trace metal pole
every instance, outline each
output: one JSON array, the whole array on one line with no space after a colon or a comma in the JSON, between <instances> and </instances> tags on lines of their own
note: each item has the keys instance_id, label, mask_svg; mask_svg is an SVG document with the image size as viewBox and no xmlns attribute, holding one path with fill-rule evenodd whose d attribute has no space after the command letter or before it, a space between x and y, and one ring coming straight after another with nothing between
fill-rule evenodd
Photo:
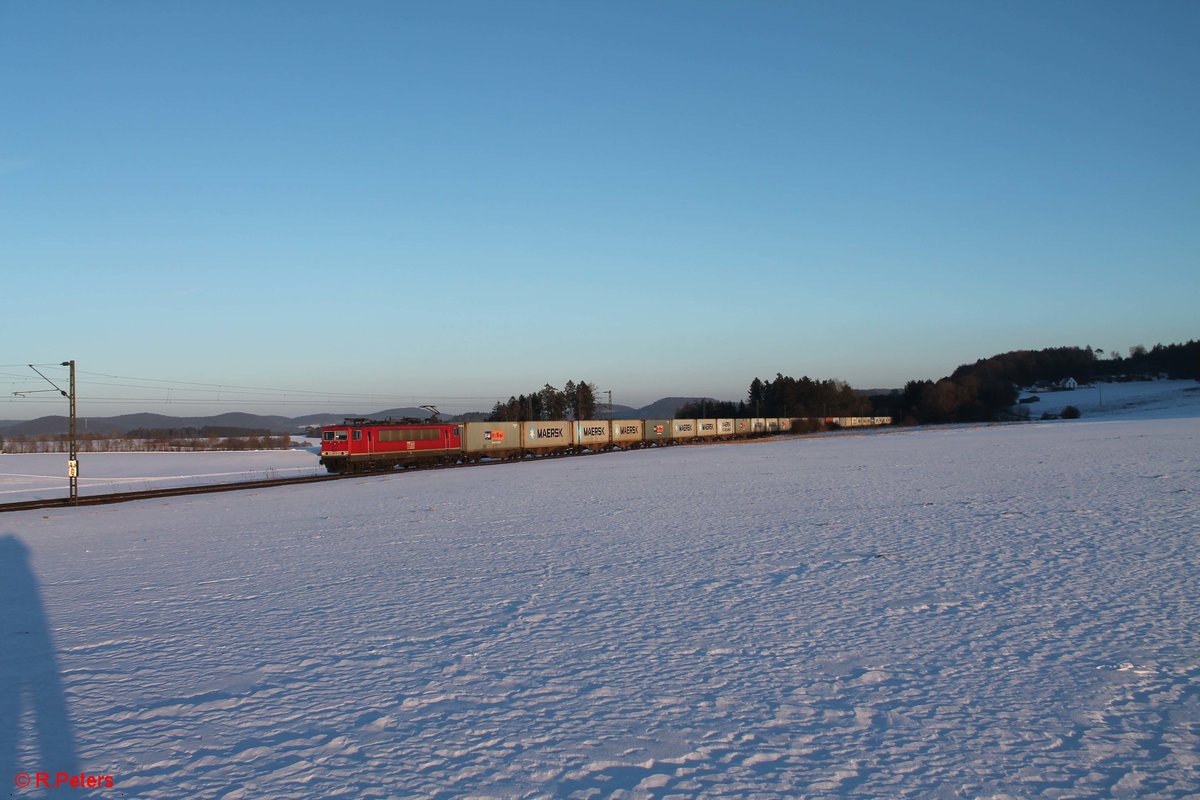
<instances>
[{"instance_id":1,"label":"metal pole","mask_svg":"<svg viewBox=\"0 0 1200 800\"><path fill-rule=\"evenodd\" d=\"M63 366L69 366L69 457L68 468L70 503L75 506L78 501L78 459L77 436L75 361L63 362Z\"/></svg>"},{"instance_id":2,"label":"metal pole","mask_svg":"<svg viewBox=\"0 0 1200 800\"><path fill-rule=\"evenodd\" d=\"M61 362L61 366L70 367L70 375L69 391L64 391L33 364L27 365L35 372L52 386L61 396L69 398L69 459L68 466L69 488L69 500L72 505L77 504L78 496L78 453L76 437L76 403L75 380L75 360ZM17 396L24 397L30 392L18 391L12 393Z\"/></svg>"}]
</instances>

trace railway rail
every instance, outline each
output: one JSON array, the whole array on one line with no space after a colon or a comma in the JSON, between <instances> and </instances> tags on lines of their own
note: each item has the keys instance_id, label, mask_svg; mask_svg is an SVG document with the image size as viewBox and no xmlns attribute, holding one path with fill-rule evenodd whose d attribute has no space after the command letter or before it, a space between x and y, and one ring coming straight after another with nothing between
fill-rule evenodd
<instances>
[{"instance_id":1,"label":"railway rail","mask_svg":"<svg viewBox=\"0 0 1200 800\"><path fill-rule=\"evenodd\" d=\"M301 477L268 479L131 491L79 496L74 502L67 498L39 499L34 500L0 503L0 513L18 511L114 504L139 500L266 488L322 482L347 478L353 476L329 475L314 475Z\"/></svg>"}]
</instances>

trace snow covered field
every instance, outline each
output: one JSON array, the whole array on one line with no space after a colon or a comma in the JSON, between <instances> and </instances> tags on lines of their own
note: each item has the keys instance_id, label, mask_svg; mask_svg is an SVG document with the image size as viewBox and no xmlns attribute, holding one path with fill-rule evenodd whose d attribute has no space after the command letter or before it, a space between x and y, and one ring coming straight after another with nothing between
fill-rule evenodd
<instances>
[{"instance_id":1,"label":"snow covered field","mask_svg":"<svg viewBox=\"0 0 1200 800\"><path fill-rule=\"evenodd\" d=\"M939 798L1195 797L1200 791L1200 573L1196 560L1200 487L1200 421L1193 416L928 430L661 450L393 476L293 488L0 515L0 778L15 797L87 796L83 790L13 790L9 775L64 770L114 778L90 796L152 798L837 796Z\"/></svg>"},{"instance_id":2,"label":"snow covered field","mask_svg":"<svg viewBox=\"0 0 1200 800\"><path fill-rule=\"evenodd\" d=\"M80 495L93 495L105 493L325 474L317 453L298 449L237 452L162 452L80 453ZM63 453L0 455L0 502L67 497L70 493L67 475L67 455Z\"/></svg>"}]
</instances>

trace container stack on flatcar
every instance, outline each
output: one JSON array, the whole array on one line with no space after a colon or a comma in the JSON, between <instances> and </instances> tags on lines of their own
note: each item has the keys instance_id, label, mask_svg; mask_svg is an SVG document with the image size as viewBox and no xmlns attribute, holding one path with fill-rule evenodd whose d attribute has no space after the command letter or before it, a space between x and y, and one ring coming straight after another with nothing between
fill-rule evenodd
<instances>
[{"instance_id":1,"label":"container stack on flatcar","mask_svg":"<svg viewBox=\"0 0 1200 800\"><path fill-rule=\"evenodd\" d=\"M556 455L726 440L792 432L798 418L589 420L578 421L423 423L350 419L341 424L322 428L321 463L331 473L373 472L400 467L432 466L495 460L513 460L533 456ZM891 424L891 417L830 418L816 420L831 426L846 428Z\"/></svg>"}]
</instances>

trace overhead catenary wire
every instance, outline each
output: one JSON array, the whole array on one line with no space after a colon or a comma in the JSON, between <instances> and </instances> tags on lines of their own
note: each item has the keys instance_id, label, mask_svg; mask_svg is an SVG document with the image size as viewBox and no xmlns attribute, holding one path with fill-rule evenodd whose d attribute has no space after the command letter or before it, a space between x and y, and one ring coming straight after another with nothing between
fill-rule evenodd
<instances>
[{"instance_id":1,"label":"overhead catenary wire","mask_svg":"<svg viewBox=\"0 0 1200 800\"><path fill-rule=\"evenodd\" d=\"M280 387L249 386L229 383L218 383L117 375L108 373L88 372L80 370L77 375L108 378L113 380L136 381L136 384L113 384L89 381L89 385L116 386L130 388L167 388L167 385L196 387L196 391L247 393L268 393L280 395L305 395L324 398L347 398L398 399L417 400L429 398L443 400L494 400L496 395L453 395L405 394L386 392L338 392ZM158 386L147 386L143 384L158 384Z\"/></svg>"},{"instance_id":2,"label":"overhead catenary wire","mask_svg":"<svg viewBox=\"0 0 1200 800\"><path fill-rule=\"evenodd\" d=\"M329 409L329 413L375 413L389 406L435 403L451 413L479 411L509 394L438 395L423 393L333 391L290 387L275 387L170 378L158 378L76 369L81 399L88 407L121 406L161 411L165 407L307 407L313 413L323 413L320 409ZM25 396L35 394L36 377L25 373L0 372L0 384L8 387L2 398L14 405L30 404L48 407L53 401L47 397ZM0 365L1 370L40 368L47 370L63 369L62 362L45 364L24 364ZM382 408L362 409L368 405ZM349 405L361 407L347 410Z\"/></svg>"},{"instance_id":3,"label":"overhead catenary wire","mask_svg":"<svg viewBox=\"0 0 1200 800\"><path fill-rule=\"evenodd\" d=\"M48 367L61 367L63 366L62 362L44 363L34 363L24 362L26 363L14 364L0 364L0 369L22 369L32 367L39 367L43 368Z\"/></svg>"}]
</instances>

